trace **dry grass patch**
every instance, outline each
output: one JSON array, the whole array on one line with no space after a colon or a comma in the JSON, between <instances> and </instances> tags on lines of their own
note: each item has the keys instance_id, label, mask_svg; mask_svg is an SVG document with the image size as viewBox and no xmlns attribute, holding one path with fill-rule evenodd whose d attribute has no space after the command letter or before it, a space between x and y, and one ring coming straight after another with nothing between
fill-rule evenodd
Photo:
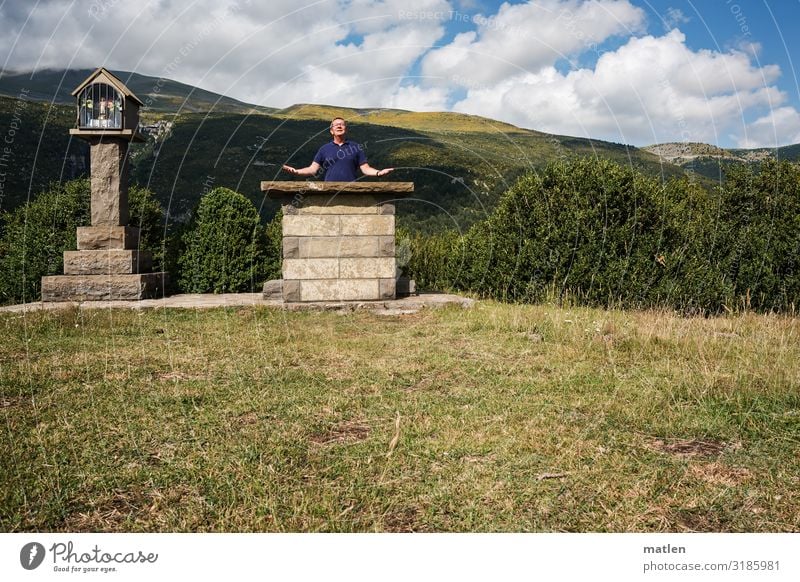
<instances>
[{"instance_id":1,"label":"dry grass patch","mask_svg":"<svg viewBox=\"0 0 800 582\"><path fill-rule=\"evenodd\" d=\"M729 445L723 442L710 440L703 440L693 439L664 441L666 440L656 439L649 444L650 448L656 451L673 455L683 458L714 456L720 455ZM740 448L741 444L736 444L729 448Z\"/></svg>"},{"instance_id":2,"label":"dry grass patch","mask_svg":"<svg viewBox=\"0 0 800 582\"><path fill-rule=\"evenodd\" d=\"M730 467L724 464L717 462L693 464L689 466L689 474L696 479L703 481L711 485L719 486L732 487L740 485L744 483L752 477L752 472L747 468Z\"/></svg>"},{"instance_id":3,"label":"dry grass patch","mask_svg":"<svg viewBox=\"0 0 800 582\"><path fill-rule=\"evenodd\" d=\"M20 360L0 363L0 410L6 426L0 445L0 526L5 531L580 531L800 531L800 457L800 321L787 317L746 315L711 319L681 318L669 313L505 305L483 302L471 310L445 309L387 318L368 313L287 313L255 308L242 309L45 313L14 319L0 317L0 351L20 350Z\"/></svg>"}]
</instances>

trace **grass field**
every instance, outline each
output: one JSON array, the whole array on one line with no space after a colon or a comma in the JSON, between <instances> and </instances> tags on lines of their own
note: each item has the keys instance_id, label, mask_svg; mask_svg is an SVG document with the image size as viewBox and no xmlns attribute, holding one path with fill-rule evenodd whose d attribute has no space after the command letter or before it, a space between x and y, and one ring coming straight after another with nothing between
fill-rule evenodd
<instances>
[{"instance_id":1,"label":"grass field","mask_svg":"<svg viewBox=\"0 0 800 582\"><path fill-rule=\"evenodd\" d=\"M791 317L742 315L711 319L682 318L666 313L564 309L551 306L514 306L483 302L469 310L453 309L390 317L366 313L290 313L259 308L139 311L100 310L0 315L0 403L4 424L0 452L0 531L799 531L800 519L800 320Z\"/></svg>"}]
</instances>

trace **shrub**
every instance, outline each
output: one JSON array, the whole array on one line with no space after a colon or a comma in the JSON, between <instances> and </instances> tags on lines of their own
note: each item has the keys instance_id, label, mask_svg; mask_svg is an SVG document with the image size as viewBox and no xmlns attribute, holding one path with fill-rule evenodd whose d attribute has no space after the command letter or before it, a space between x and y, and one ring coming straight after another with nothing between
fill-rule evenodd
<instances>
[{"instance_id":1,"label":"shrub","mask_svg":"<svg viewBox=\"0 0 800 582\"><path fill-rule=\"evenodd\" d=\"M521 178L504 196L495 212L482 224L477 225L467 234L467 260L474 268L466 274L465 283L479 293L504 300L533 301L570 295L590 304L639 304L658 299L658 289L665 274L666 257L672 255L677 233L672 222L672 209L666 187L658 181L632 169L608 161L587 158L573 161L552 163L540 174L529 174Z\"/></svg>"},{"instance_id":2,"label":"shrub","mask_svg":"<svg viewBox=\"0 0 800 582\"><path fill-rule=\"evenodd\" d=\"M184 252L178 261L180 272L179 286L183 291L193 293L229 293L245 291L255 291L263 282L267 270L263 249L266 244L258 213L253 203L239 193L220 186L202 197L183 236Z\"/></svg>"},{"instance_id":3,"label":"shrub","mask_svg":"<svg viewBox=\"0 0 800 582\"><path fill-rule=\"evenodd\" d=\"M800 177L800 167L785 161L779 162L769 159L756 166L734 166L726 170L727 178L722 188L719 206L719 242L714 259L719 262L726 284L730 287L732 307L743 307L764 310L788 309L795 305L800 297Z\"/></svg>"},{"instance_id":4,"label":"shrub","mask_svg":"<svg viewBox=\"0 0 800 582\"><path fill-rule=\"evenodd\" d=\"M414 252L410 267L421 288L446 288L470 291L483 296L508 301L538 301L570 299L589 305L674 308L689 313L716 312L739 305L764 310L792 308L800 297L800 169L788 163L766 162L759 168L745 167L728 169L728 179L723 187L711 192L685 178L666 182L609 161L587 158L552 163L541 172L524 175L503 197L491 216L473 226L463 237L452 233L413 238Z\"/></svg>"},{"instance_id":5,"label":"shrub","mask_svg":"<svg viewBox=\"0 0 800 582\"><path fill-rule=\"evenodd\" d=\"M17 208L6 216L2 247L5 253L0 257L0 300L4 303L32 302L40 298L42 276L63 273L63 251L76 248L76 227L90 223L89 207L90 189L88 180L77 180L60 184L56 183L32 201Z\"/></svg>"},{"instance_id":6,"label":"shrub","mask_svg":"<svg viewBox=\"0 0 800 582\"><path fill-rule=\"evenodd\" d=\"M39 300L41 289L41 276L63 274L63 251L76 249L76 227L90 225L90 185L88 180L84 179L55 184L30 202L5 215L3 232L0 238L0 303L29 302ZM157 260L161 246L159 236L163 219L160 206L149 190L134 186L129 190L130 224L142 227L141 249L153 251Z\"/></svg>"},{"instance_id":7,"label":"shrub","mask_svg":"<svg viewBox=\"0 0 800 582\"><path fill-rule=\"evenodd\" d=\"M264 280L279 279L282 277L282 223L283 213L280 209L270 222L265 226L265 247Z\"/></svg>"}]
</instances>

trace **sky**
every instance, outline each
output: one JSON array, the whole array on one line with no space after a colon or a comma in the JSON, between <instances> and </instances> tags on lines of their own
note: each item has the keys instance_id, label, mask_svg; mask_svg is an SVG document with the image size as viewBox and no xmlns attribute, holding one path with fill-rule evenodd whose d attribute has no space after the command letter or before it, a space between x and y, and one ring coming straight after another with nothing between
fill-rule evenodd
<instances>
[{"instance_id":1,"label":"sky","mask_svg":"<svg viewBox=\"0 0 800 582\"><path fill-rule=\"evenodd\" d=\"M643 146L667 142L702 142L727 147L773 147L800 142L800 0L553 0L501 2L486 0L205 0L0 0L0 57L3 71L102 67L177 80L254 104L280 108L301 102L357 108L397 108L418 111L452 111L485 116L535 130Z\"/></svg>"}]
</instances>

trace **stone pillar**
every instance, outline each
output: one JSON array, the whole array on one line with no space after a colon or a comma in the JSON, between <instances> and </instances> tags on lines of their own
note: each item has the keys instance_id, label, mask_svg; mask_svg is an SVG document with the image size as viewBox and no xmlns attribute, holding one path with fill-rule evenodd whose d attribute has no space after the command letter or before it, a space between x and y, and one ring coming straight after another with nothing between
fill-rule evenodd
<instances>
[{"instance_id":1,"label":"stone pillar","mask_svg":"<svg viewBox=\"0 0 800 582\"><path fill-rule=\"evenodd\" d=\"M282 199L283 215L283 243L282 298L286 302L390 300L396 297L395 216L394 200L413 191L413 183L262 182L262 188L270 197Z\"/></svg>"},{"instance_id":2,"label":"stone pillar","mask_svg":"<svg viewBox=\"0 0 800 582\"><path fill-rule=\"evenodd\" d=\"M64 275L42 277L42 301L129 300L137 300L162 295L167 277L163 272L151 273L152 259L149 252L139 251L139 229L128 226L128 164L127 153L129 140L121 137L89 137L91 164L91 226L77 228L77 251L64 251Z\"/></svg>"},{"instance_id":3,"label":"stone pillar","mask_svg":"<svg viewBox=\"0 0 800 582\"><path fill-rule=\"evenodd\" d=\"M91 226L120 226L127 225L129 221L128 200L129 165L127 155L128 141L122 139L106 138L91 138L90 143L91 187Z\"/></svg>"}]
</instances>

